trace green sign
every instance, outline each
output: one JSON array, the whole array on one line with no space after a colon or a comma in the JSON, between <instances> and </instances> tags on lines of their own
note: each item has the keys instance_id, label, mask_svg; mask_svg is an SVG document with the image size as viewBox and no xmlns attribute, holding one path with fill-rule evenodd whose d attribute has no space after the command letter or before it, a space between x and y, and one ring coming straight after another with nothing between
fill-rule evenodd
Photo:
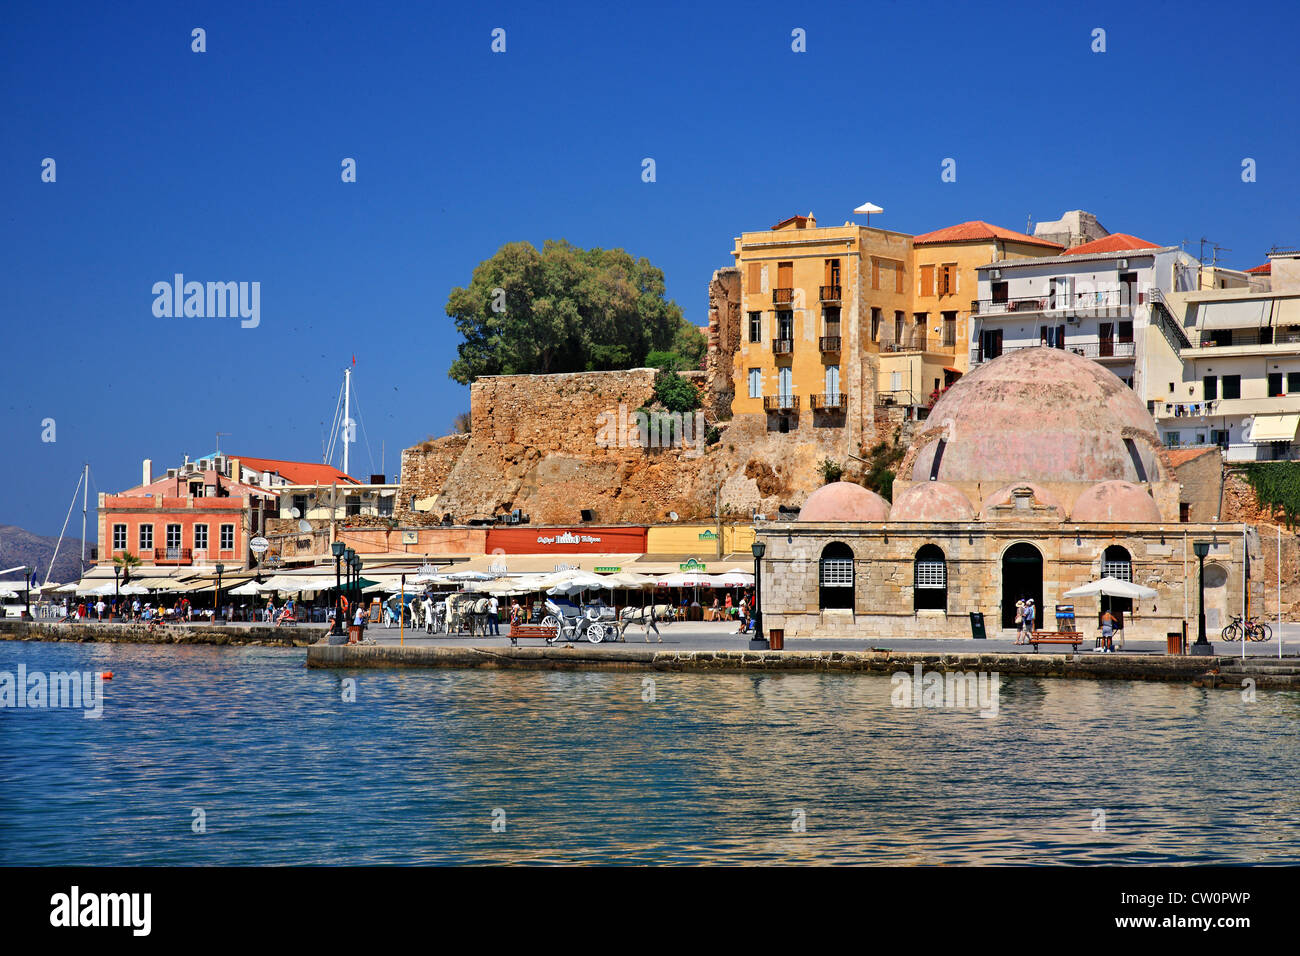
<instances>
[{"instance_id":1,"label":"green sign","mask_svg":"<svg viewBox=\"0 0 1300 956\"><path fill-rule=\"evenodd\" d=\"M616 573L621 571L621 567L594 567L594 573Z\"/></svg>"},{"instance_id":2,"label":"green sign","mask_svg":"<svg viewBox=\"0 0 1300 956\"><path fill-rule=\"evenodd\" d=\"M718 536L715 531L709 530L708 529L698 535L699 540L716 540Z\"/></svg>"},{"instance_id":3,"label":"green sign","mask_svg":"<svg viewBox=\"0 0 1300 956\"><path fill-rule=\"evenodd\" d=\"M679 569L682 571L706 571L706 565L693 558L679 565Z\"/></svg>"}]
</instances>

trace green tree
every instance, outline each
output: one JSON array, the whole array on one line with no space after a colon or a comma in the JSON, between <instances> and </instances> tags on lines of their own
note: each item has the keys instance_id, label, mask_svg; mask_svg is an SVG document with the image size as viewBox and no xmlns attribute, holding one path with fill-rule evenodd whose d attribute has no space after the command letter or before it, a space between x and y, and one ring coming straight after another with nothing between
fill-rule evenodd
<instances>
[{"instance_id":1,"label":"green tree","mask_svg":"<svg viewBox=\"0 0 1300 956\"><path fill-rule=\"evenodd\" d=\"M698 389L689 381L679 376L675 371L661 370L656 376L654 384L654 396L670 412L686 413L700 408L700 398Z\"/></svg>"},{"instance_id":2,"label":"green tree","mask_svg":"<svg viewBox=\"0 0 1300 956\"><path fill-rule=\"evenodd\" d=\"M127 551L121 555L113 558L113 564L121 568L123 572L120 582L123 586L129 583L131 579L131 571L142 564L141 558Z\"/></svg>"},{"instance_id":3,"label":"green tree","mask_svg":"<svg viewBox=\"0 0 1300 956\"><path fill-rule=\"evenodd\" d=\"M540 251L527 242L508 243L474 269L469 286L452 289L445 309L463 338L448 374L457 382L468 383L481 375L567 372L641 367L652 349L667 351L692 345L681 326L687 325L677 304L665 298L664 274L645 258L635 259L622 249L580 249L563 240L547 240Z\"/></svg>"}]
</instances>

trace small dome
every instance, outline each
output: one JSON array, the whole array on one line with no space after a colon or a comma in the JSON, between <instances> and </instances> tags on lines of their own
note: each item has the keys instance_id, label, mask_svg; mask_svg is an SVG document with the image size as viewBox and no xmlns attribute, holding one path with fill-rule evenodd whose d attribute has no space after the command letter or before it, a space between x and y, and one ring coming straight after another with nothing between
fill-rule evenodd
<instances>
[{"instance_id":1,"label":"small dome","mask_svg":"<svg viewBox=\"0 0 1300 956\"><path fill-rule=\"evenodd\" d=\"M810 494L800 511L798 521L885 521L889 519L890 506L882 497L859 485L844 481L838 481L823 486Z\"/></svg>"},{"instance_id":2,"label":"small dome","mask_svg":"<svg viewBox=\"0 0 1300 956\"><path fill-rule=\"evenodd\" d=\"M926 481L913 484L897 496L890 510L890 520L895 521L966 521L973 520L975 513L971 502L961 490L945 482Z\"/></svg>"},{"instance_id":3,"label":"small dome","mask_svg":"<svg viewBox=\"0 0 1300 956\"><path fill-rule=\"evenodd\" d=\"M1072 520L1082 522L1118 523L1141 522L1157 523L1163 520L1155 502L1143 487L1129 482L1113 480L1103 482L1093 486L1078 497L1073 510Z\"/></svg>"},{"instance_id":4,"label":"small dome","mask_svg":"<svg viewBox=\"0 0 1300 956\"><path fill-rule=\"evenodd\" d=\"M1020 520L1027 518L1062 521L1067 513L1053 494L1041 485L1026 481L1019 481L1007 485L990 495L983 504L980 517L983 521L1006 519Z\"/></svg>"}]
</instances>

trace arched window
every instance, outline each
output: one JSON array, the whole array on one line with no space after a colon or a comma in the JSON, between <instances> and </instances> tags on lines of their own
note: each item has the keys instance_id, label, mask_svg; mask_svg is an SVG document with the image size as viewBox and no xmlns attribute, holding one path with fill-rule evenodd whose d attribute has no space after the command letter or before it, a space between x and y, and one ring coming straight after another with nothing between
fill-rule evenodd
<instances>
[{"instance_id":1,"label":"arched window","mask_svg":"<svg viewBox=\"0 0 1300 956\"><path fill-rule=\"evenodd\" d=\"M849 546L841 542L832 542L823 549L819 564L819 606L823 609L852 609L854 605L855 580L853 551Z\"/></svg>"},{"instance_id":2,"label":"arched window","mask_svg":"<svg viewBox=\"0 0 1300 956\"><path fill-rule=\"evenodd\" d=\"M920 548L916 554L914 565L914 610L928 609L947 610L947 583L946 562L944 553L937 545L927 544Z\"/></svg>"},{"instance_id":3,"label":"arched window","mask_svg":"<svg viewBox=\"0 0 1300 956\"><path fill-rule=\"evenodd\" d=\"M1125 548L1115 545L1106 548L1103 555L1101 571L1102 577L1111 577L1128 582L1132 582L1132 572L1131 555Z\"/></svg>"}]
</instances>

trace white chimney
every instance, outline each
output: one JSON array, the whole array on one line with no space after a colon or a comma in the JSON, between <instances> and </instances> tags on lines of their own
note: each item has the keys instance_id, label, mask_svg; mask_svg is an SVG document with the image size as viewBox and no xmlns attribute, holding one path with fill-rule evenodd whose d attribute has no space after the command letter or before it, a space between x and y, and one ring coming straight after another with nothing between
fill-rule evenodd
<instances>
[{"instance_id":1,"label":"white chimney","mask_svg":"<svg viewBox=\"0 0 1300 956\"><path fill-rule=\"evenodd\" d=\"M145 458L142 464L142 484L146 486L152 484L152 459Z\"/></svg>"}]
</instances>

